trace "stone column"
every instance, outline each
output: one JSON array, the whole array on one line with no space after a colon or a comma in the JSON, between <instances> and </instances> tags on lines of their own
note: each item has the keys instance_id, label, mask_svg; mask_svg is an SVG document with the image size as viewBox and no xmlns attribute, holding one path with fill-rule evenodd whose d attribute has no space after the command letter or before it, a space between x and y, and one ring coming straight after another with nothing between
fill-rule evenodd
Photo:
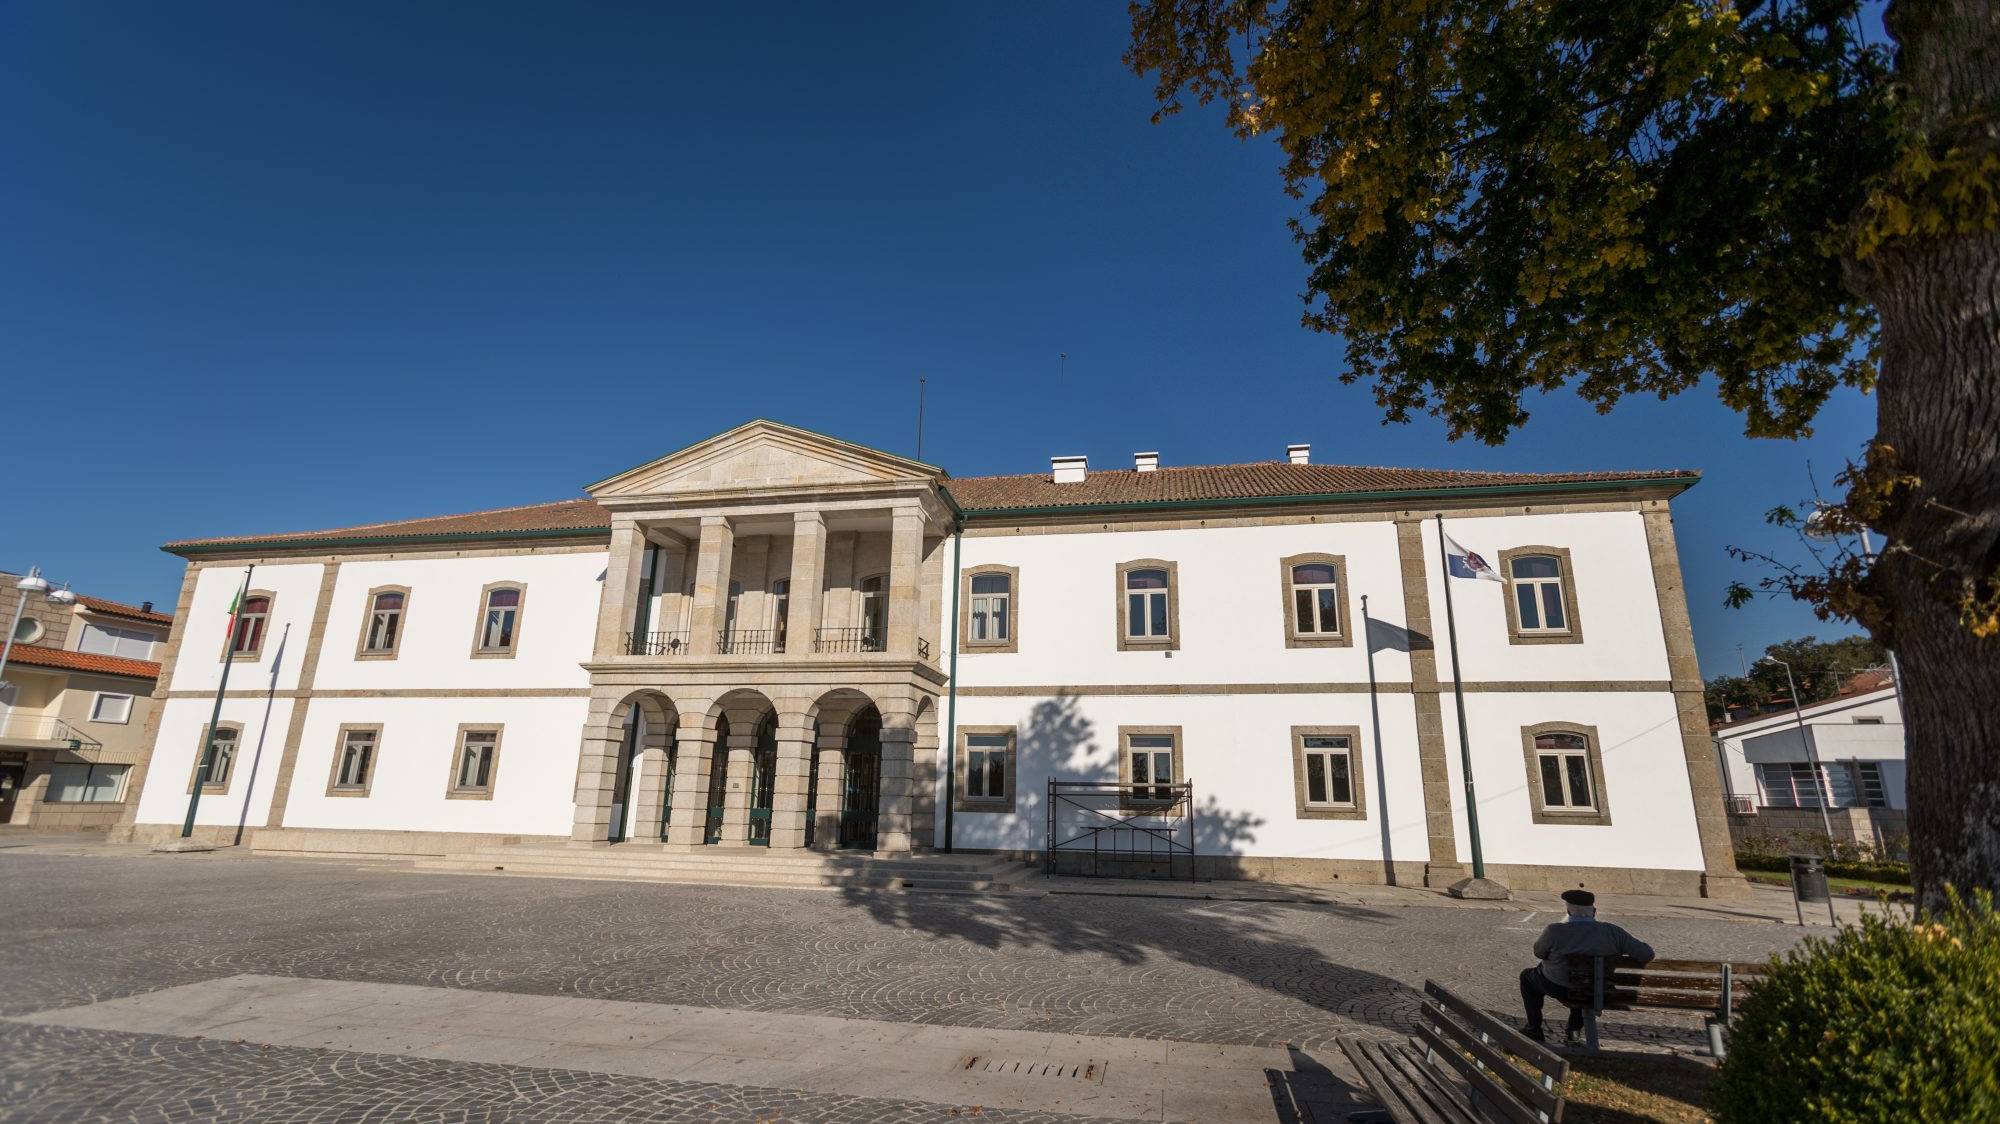
<instances>
[{"instance_id":1,"label":"stone column","mask_svg":"<svg viewBox=\"0 0 2000 1124\"><path fill-rule=\"evenodd\" d=\"M749 809L753 793L754 757L758 728L763 716L758 712L731 712L729 716L728 755L723 819L720 844L738 846L747 845L749 830Z\"/></svg>"},{"instance_id":2,"label":"stone column","mask_svg":"<svg viewBox=\"0 0 2000 1124\"><path fill-rule=\"evenodd\" d=\"M1399 556L1399 577L1402 588L1406 629L1410 634L1409 655L1416 726L1418 762L1426 816L1428 852L1424 875L1425 886L1445 887L1467 876L1469 871L1457 858L1453 812L1453 787L1449 780L1436 650L1433 642L1423 519L1408 519L1396 521Z\"/></svg>"},{"instance_id":3,"label":"stone column","mask_svg":"<svg viewBox=\"0 0 2000 1124\"><path fill-rule=\"evenodd\" d=\"M776 771L773 802L773 818L770 845L773 850L798 849L805 847L806 821L811 812L807 805L808 777L813 747L813 731L811 720L802 713L781 714L776 734Z\"/></svg>"},{"instance_id":4,"label":"stone column","mask_svg":"<svg viewBox=\"0 0 2000 1124\"><path fill-rule=\"evenodd\" d=\"M637 804L637 816L631 840L652 842L662 838L660 826L669 795L666 787L669 757L672 750L673 731L669 725L672 719L646 712L643 719L641 734L641 755L634 791L627 797Z\"/></svg>"},{"instance_id":5,"label":"stone column","mask_svg":"<svg viewBox=\"0 0 2000 1124\"><path fill-rule=\"evenodd\" d=\"M699 655L714 655L717 651L717 637L725 615L733 556L733 528L725 516L703 516L701 523L700 540L697 550L694 601L690 627L690 646L693 653Z\"/></svg>"},{"instance_id":6,"label":"stone column","mask_svg":"<svg viewBox=\"0 0 2000 1124\"><path fill-rule=\"evenodd\" d=\"M617 714L618 700L607 695L592 695L582 736L582 744L574 793L574 815L572 840L582 842L604 842L609 840L612 801L618 764L625 732L625 723Z\"/></svg>"},{"instance_id":7,"label":"stone column","mask_svg":"<svg viewBox=\"0 0 2000 1124\"><path fill-rule=\"evenodd\" d=\"M911 806L913 846L919 850L928 850L936 846L939 768L939 731L934 706L924 711L917 721L914 731L911 777Z\"/></svg>"},{"instance_id":8,"label":"stone column","mask_svg":"<svg viewBox=\"0 0 2000 1124\"><path fill-rule=\"evenodd\" d=\"M881 736L879 798L875 854L879 856L907 855L912 849L912 788L913 746L915 737L914 716L908 709L883 709L882 713L883 725Z\"/></svg>"},{"instance_id":9,"label":"stone column","mask_svg":"<svg viewBox=\"0 0 2000 1124\"><path fill-rule=\"evenodd\" d=\"M675 849L691 849L704 844L715 729L703 712L706 708L704 703L700 710L681 711L676 740L677 764L673 789L670 795L672 813L668 833L668 844Z\"/></svg>"},{"instance_id":10,"label":"stone column","mask_svg":"<svg viewBox=\"0 0 2000 1124\"><path fill-rule=\"evenodd\" d=\"M888 652L899 657L911 658L915 656L920 597L920 575L924 544L924 520L921 511L912 505L893 509L888 590Z\"/></svg>"},{"instance_id":11,"label":"stone column","mask_svg":"<svg viewBox=\"0 0 2000 1124\"><path fill-rule=\"evenodd\" d=\"M814 850L830 852L837 849L844 788L846 733L822 733L818 739L819 755L814 832Z\"/></svg>"},{"instance_id":12,"label":"stone column","mask_svg":"<svg viewBox=\"0 0 2000 1124\"><path fill-rule=\"evenodd\" d=\"M635 600L642 576L641 571L645 556L646 540L635 521L626 516L614 517L611 532L609 559L602 588L594 647L594 659L602 660L625 653L626 643L634 618Z\"/></svg>"},{"instance_id":13,"label":"stone column","mask_svg":"<svg viewBox=\"0 0 2000 1124\"><path fill-rule=\"evenodd\" d=\"M809 653L813 651L817 630L821 624L821 606L826 570L827 536L823 516L816 510L795 512L790 575L787 654Z\"/></svg>"},{"instance_id":14,"label":"stone column","mask_svg":"<svg viewBox=\"0 0 2000 1124\"><path fill-rule=\"evenodd\" d=\"M943 639L948 633L941 630L944 599L945 565L947 550L950 541L949 537L925 538L921 568L919 612L917 635L929 642L933 660L941 656Z\"/></svg>"}]
</instances>

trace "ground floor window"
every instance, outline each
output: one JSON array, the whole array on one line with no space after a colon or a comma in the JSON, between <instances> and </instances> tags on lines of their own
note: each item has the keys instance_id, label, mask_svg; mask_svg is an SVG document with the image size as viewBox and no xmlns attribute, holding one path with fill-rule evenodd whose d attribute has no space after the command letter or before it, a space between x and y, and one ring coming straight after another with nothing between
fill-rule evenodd
<instances>
[{"instance_id":1,"label":"ground floor window","mask_svg":"<svg viewBox=\"0 0 2000 1124\"><path fill-rule=\"evenodd\" d=\"M446 795L457 798L484 798L492 795L497 769L501 735L500 727L467 726L460 728L451 785Z\"/></svg>"},{"instance_id":2,"label":"ground floor window","mask_svg":"<svg viewBox=\"0 0 2000 1124\"><path fill-rule=\"evenodd\" d=\"M373 770L377 761L381 730L380 726L364 726L348 725L340 728L337 738L333 767L327 794L331 796L367 796L372 783Z\"/></svg>"},{"instance_id":3,"label":"ground floor window","mask_svg":"<svg viewBox=\"0 0 2000 1124\"><path fill-rule=\"evenodd\" d=\"M1358 727L1302 726L1291 728L1296 814L1300 819L1364 819L1362 773L1358 752L1360 737Z\"/></svg>"},{"instance_id":4,"label":"ground floor window","mask_svg":"<svg viewBox=\"0 0 2000 1124\"><path fill-rule=\"evenodd\" d=\"M1765 762L1757 764L1757 778L1763 793L1763 806L1773 808L1802 809L1861 807L1886 807L1888 803L1881 761L1849 761L1838 765L1817 767L1807 762Z\"/></svg>"},{"instance_id":5,"label":"ground floor window","mask_svg":"<svg viewBox=\"0 0 2000 1124\"><path fill-rule=\"evenodd\" d=\"M1013 727L973 727L960 728L958 792L957 808L962 811L985 812L1013 812L1015 797L1015 732Z\"/></svg>"},{"instance_id":6,"label":"ground floor window","mask_svg":"<svg viewBox=\"0 0 2000 1124\"><path fill-rule=\"evenodd\" d=\"M196 748L195 759L189 775L189 792L193 793L195 778L200 775L205 760L208 765L208 772L201 791L205 794L217 794L226 793L233 774L233 767L241 737L241 727L232 723L224 723L216 727L211 738L206 726Z\"/></svg>"},{"instance_id":7,"label":"ground floor window","mask_svg":"<svg viewBox=\"0 0 2000 1124\"><path fill-rule=\"evenodd\" d=\"M1136 804L1163 804L1175 798L1174 786L1182 781L1180 728L1176 727L1121 727L1121 783L1130 786L1125 794L1128 802Z\"/></svg>"},{"instance_id":8,"label":"ground floor window","mask_svg":"<svg viewBox=\"0 0 2000 1124\"><path fill-rule=\"evenodd\" d=\"M1533 822L1544 824L1588 824L1606 826L1610 824L1599 738L1595 726L1567 723L1546 723L1523 728L1523 741Z\"/></svg>"},{"instance_id":9,"label":"ground floor window","mask_svg":"<svg viewBox=\"0 0 2000 1124\"><path fill-rule=\"evenodd\" d=\"M121 764L58 764L51 768L46 801L61 803L114 803L122 800L122 791L129 766Z\"/></svg>"}]
</instances>

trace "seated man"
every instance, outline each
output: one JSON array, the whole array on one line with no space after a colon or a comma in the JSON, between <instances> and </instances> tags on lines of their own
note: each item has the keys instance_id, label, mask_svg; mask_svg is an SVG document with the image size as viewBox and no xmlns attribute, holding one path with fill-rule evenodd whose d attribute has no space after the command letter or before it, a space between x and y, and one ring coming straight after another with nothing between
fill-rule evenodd
<instances>
[{"instance_id":1,"label":"seated man","mask_svg":"<svg viewBox=\"0 0 2000 1124\"><path fill-rule=\"evenodd\" d=\"M1628 957L1643 962L1652 960L1655 951L1617 925L1597 921L1593 893L1574 888L1561 894L1568 915L1565 921L1547 926L1532 948L1541 963L1523 970L1518 980L1526 1014L1526 1035L1538 1041L1545 1041L1542 1017L1544 997L1554 997L1560 1002L1568 999L1568 956L1579 954ZM1571 1005L1565 1040L1574 1045L1582 1031L1583 1008Z\"/></svg>"}]
</instances>

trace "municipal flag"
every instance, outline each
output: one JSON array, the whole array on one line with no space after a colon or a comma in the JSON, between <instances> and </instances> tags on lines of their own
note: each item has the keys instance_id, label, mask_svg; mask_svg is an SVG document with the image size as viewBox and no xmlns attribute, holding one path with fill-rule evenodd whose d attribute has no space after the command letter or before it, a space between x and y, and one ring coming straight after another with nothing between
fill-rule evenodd
<instances>
[{"instance_id":1,"label":"municipal flag","mask_svg":"<svg viewBox=\"0 0 2000 1124\"><path fill-rule=\"evenodd\" d=\"M1447 569L1450 576L1458 578L1491 580L1501 582L1502 578L1485 559L1478 554L1459 544L1447 534L1441 532L1447 561Z\"/></svg>"}]
</instances>

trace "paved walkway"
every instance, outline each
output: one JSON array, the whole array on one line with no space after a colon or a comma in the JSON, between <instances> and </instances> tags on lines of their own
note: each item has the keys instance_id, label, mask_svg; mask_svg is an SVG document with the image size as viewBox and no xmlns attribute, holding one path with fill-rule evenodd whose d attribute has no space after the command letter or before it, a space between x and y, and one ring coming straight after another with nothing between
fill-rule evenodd
<instances>
[{"instance_id":1,"label":"paved walkway","mask_svg":"<svg viewBox=\"0 0 2000 1124\"><path fill-rule=\"evenodd\" d=\"M1343 1076L1335 1040L1347 1034L1397 1039L1413 1029L1423 979L1434 978L1497 1014L1516 1018L1513 977L1549 913L1447 906L1434 900L1267 902L1083 895L969 897L869 891L829 892L462 876L229 854L156 855L69 843L0 846L0 1013L26 1022L0 1022L0 1119L336 1119L368 1109L414 1119L939 1119L978 1110L1002 1120L1182 1112L1168 1073L1151 1068L1205 1055L1219 1062L1183 1098L1211 1093L1248 1112L1248 1092L1263 1081L1262 1118L1311 1119ZM1632 923L1663 955L1752 960L1800 939L1799 927L1705 916L1661 916ZM274 1018L304 1036L215 1005L240 987L267 988L281 1001L375 996L317 1021ZM1080 1091L1060 1072L1033 1073L1034 1099L1015 1087L1020 1071L939 1072L962 1056L1103 1066L1100 1082ZM1666 1015L1607 1021L1607 1045L1698 1045L1700 1020ZM604 1011L648 1033L604 1042ZM414 1026L497 1003L476 1025ZM846 1085L839 1066L868 1071Z\"/></svg>"}]
</instances>

